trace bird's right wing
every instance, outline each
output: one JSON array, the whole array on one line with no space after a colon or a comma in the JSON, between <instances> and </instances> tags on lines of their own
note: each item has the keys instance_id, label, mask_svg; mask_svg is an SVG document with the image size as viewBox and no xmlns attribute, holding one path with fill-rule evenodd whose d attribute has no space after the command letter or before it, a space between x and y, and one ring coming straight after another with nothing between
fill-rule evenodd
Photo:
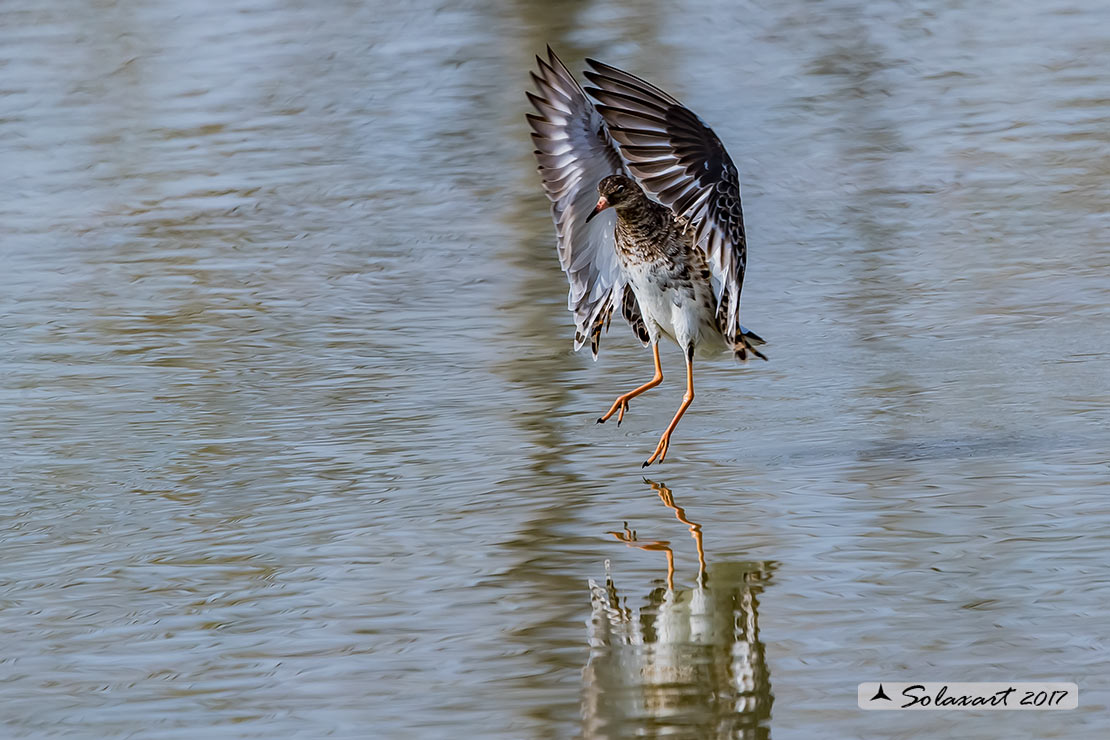
<instances>
[{"instance_id":1,"label":"bird's right wing","mask_svg":"<svg viewBox=\"0 0 1110 740\"><path fill-rule=\"evenodd\" d=\"M596 87L587 87L586 92L599 102L597 109L606 122L610 134L618 143L628 168L648 194L691 225L695 243L704 249L712 272L722 330L730 339L741 340L740 297L746 263L746 242L737 169L716 134L695 114L664 91L635 76L609 65L586 59L593 69L584 74Z\"/></svg>"},{"instance_id":2,"label":"bird's right wing","mask_svg":"<svg viewBox=\"0 0 1110 740\"><path fill-rule=\"evenodd\" d=\"M600 180L611 174L628 174L603 119L566 67L548 46L548 60L537 57L538 73L531 73L538 93L528 92L528 97L538 114L528 114L544 189L552 204L560 263L570 282L568 306L574 313L576 326L575 349L579 349L588 338L596 359L601 332L624 299L625 278L614 249L614 216L611 211L585 222L598 200L597 186Z\"/></svg>"}]
</instances>

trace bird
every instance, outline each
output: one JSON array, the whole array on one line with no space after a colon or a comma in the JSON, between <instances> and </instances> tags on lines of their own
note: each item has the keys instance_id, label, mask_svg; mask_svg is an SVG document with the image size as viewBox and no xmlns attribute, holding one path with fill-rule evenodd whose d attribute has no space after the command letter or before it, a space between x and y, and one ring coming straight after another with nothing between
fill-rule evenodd
<instances>
[{"instance_id":1,"label":"bird","mask_svg":"<svg viewBox=\"0 0 1110 740\"><path fill-rule=\"evenodd\" d=\"M596 423L604 423L616 413L619 427L632 399L659 385L663 378L659 349L661 338L675 342L685 355L686 391L677 411L642 468L666 459L672 434L694 398L693 359L730 352L742 363L752 356L767 360L758 348L767 342L740 324L740 298L746 263L746 241L737 168L713 130L674 97L637 76L590 58L585 76L592 85L583 88L548 45L546 59L536 56L537 69L530 74L536 90L525 93L535 111L527 115L543 187L550 202L560 264L570 283L568 307L574 314L576 352L588 343L596 361L602 335L618 308L643 346L652 348L655 374L649 381L619 396Z\"/></svg>"}]
</instances>

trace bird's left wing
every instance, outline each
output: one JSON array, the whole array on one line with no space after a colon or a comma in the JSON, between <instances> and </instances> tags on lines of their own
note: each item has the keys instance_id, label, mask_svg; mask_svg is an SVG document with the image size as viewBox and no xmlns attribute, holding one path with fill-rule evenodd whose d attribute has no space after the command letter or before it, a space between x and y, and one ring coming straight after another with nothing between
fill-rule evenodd
<instances>
[{"instance_id":1,"label":"bird's left wing","mask_svg":"<svg viewBox=\"0 0 1110 740\"><path fill-rule=\"evenodd\" d=\"M556 228L560 263L570 282L568 306L574 313L576 326L575 349L579 349L588 338L596 359L602 329L623 300L625 280L614 249L614 216L608 212L586 223L598 199L597 184L607 175L627 173L604 121L566 67L548 46L548 60L537 57L538 71L531 74L539 94L529 92L528 97L538 114L527 114L544 188L552 204L552 214Z\"/></svg>"},{"instance_id":2,"label":"bird's left wing","mask_svg":"<svg viewBox=\"0 0 1110 740\"><path fill-rule=\"evenodd\" d=\"M596 107L607 123L611 136L617 141L629 169L647 193L688 222L694 233L694 241L704 249L713 273L720 321L727 337L737 336L741 329L739 321L740 297L746 261L746 243L737 170L717 136L700 118L664 91L624 71L587 58L592 70L585 74L596 87L586 88L586 92L601 104Z\"/></svg>"}]
</instances>

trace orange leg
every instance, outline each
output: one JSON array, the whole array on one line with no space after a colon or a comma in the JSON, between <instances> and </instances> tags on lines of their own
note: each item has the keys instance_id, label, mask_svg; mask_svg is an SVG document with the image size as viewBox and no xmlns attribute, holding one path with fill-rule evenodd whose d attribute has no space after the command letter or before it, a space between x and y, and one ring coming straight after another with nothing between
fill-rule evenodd
<instances>
[{"instance_id":1,"label":"orange leg","mask_svg":"<svg viewBox=\"0 0 1110 740\"><path fill-rule=\"evenodd\" d=\"M651 380L639 387L618 397L606 414L598 419L596 423L603 423L619 410L617 426L620 426L625 412L629 406L628 401L661 383L663 376L661 368L658 345L657 341L652 345L654 357L655 375Z\"/></svg>"},{"instance_id":2,"label":"orange leg","mask_svg":"<svg viewBox=\"0 0 1110 740\"><path fill-rule=\"evenodd\" d=\"M642 467L646 467L657 461L662 462L666 455L669 446L670 436L694 398L692 359L692 347L686 352L687 368L687 389L682 402L674 417L662 435L657 445L656 449L648 460L644 462Z\"/></svg>"}]
</instances>

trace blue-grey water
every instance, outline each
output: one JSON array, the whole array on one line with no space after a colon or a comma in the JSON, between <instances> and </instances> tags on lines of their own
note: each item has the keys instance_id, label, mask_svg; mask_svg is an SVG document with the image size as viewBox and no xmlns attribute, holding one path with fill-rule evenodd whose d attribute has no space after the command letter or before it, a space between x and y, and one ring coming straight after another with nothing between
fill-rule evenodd
<instances>
[{"instance_id":1,"label":"blue-grey water","mask_svg":"<svg viewBox=\"0 0 1110 740\"><path fill-rule=\"evenodd\" d=\"M1110 736L1110 125L1110 9L1096 0L991 3L942 0L309 3L292 0L5 0L0 22L0 736L18 738L950 738ZM615 321L596 363L572 350L566 291L524 121L529 68L548 42L577 70L588 55L628 68L673 92L716 128L739 165L750 241L744 322L769 340L770 363L699 362L696 397L662 466L639 470L683 393L681 354L664 347L664 384L634 402L623 426L593 424L616 395L651 377L650 355ZM856 708L856 683L877 680L1076 681L1081 708L1065 712L867 713Z\"/></svg>"}]
</instances>

